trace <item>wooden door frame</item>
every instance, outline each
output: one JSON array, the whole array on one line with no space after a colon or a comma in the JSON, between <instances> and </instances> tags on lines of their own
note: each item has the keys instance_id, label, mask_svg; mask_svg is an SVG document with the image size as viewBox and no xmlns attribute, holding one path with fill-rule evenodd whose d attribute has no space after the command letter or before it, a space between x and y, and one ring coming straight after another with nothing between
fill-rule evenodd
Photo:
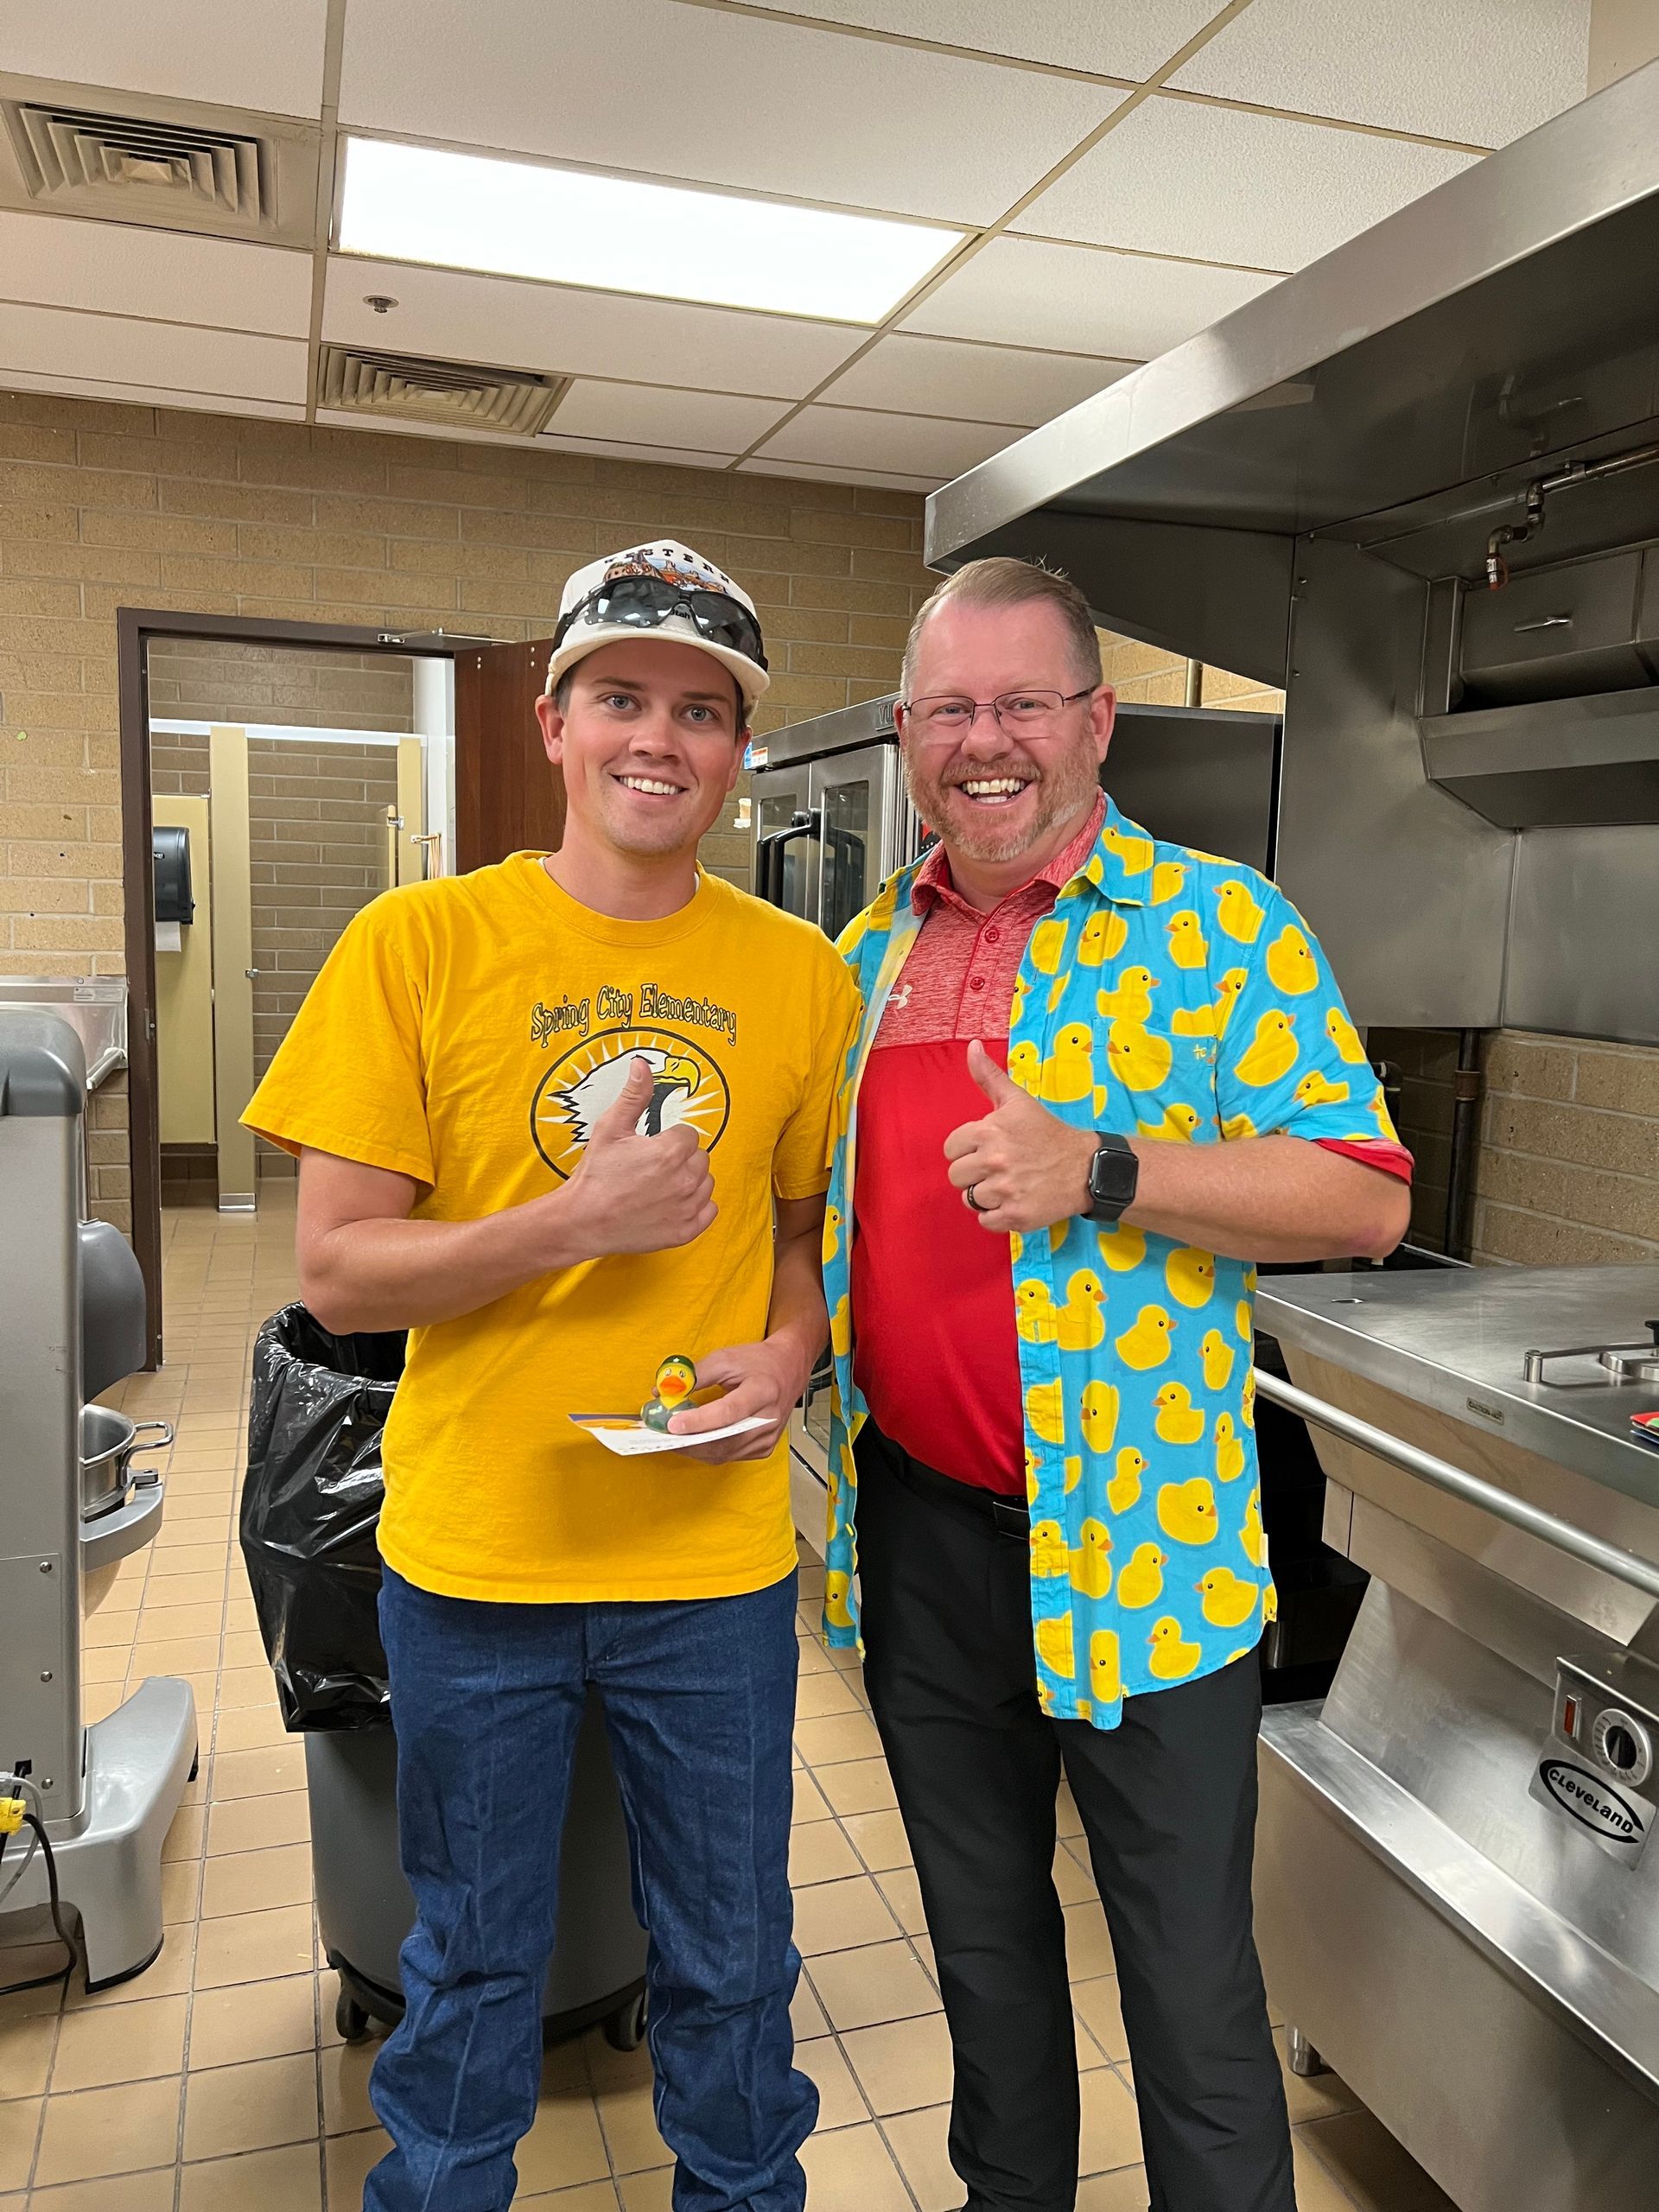
<instances>
[{"instance_id":1,"label":"wooden door frame","mask_svg":"<svg viewBox=\"0 0 1659 2212\"><path fill-rule=\"evenodd\" d=\"M171 638L343 651L397 657L454 659L481 643L476 637L444 639L371 627L121 607L116 610L124 957L129 994L128 1090L132 1242L147 1285L147 1367L159 1367L162 1352L161 1188L149 738L147 653L150 641Z\"/></svg>"}]
</instances>

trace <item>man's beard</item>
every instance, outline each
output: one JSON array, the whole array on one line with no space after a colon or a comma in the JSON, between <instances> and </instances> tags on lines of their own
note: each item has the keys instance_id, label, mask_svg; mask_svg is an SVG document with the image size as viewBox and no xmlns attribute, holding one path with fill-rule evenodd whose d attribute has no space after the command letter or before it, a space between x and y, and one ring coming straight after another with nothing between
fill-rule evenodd
<instances>
[{"instance_id":1,"label":"man's beard","mask_svg":"<svg viewBox=\"0 0 1659 2212\"><path fill-rule=\"evenodd\" d=\"M1079 745L1063 754L1046 772L1039 773L1029 761L1021 762L1019 772L1038 785L1033 809L1015 823L1001 822L1002 809L982 809L963 797L947 810L950 791L965 778L954 766L946 780L927 778L907 750L903 755L906 786L912 806L924 822L966 859L988 862L1007 861L1041 844L1053 830L1091 806L1098 787L1098 765L1090 745ZM1014 772L1011 761L976 765L969 780L992 779L1003 772Z\"/></svg>"}]
</instances>

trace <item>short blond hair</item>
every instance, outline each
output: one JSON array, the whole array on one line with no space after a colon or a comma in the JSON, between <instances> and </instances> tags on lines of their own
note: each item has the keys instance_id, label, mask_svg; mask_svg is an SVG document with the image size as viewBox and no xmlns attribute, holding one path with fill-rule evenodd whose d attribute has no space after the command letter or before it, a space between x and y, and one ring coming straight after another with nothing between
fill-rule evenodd
<instances>
[{"instance_id":1,"label":"short blond hair","mask_svg":"<svg viewBox=\"0 0 1659 2212\"><path fill-rule=\"evenodd\" d=\"M1091 610L1080 590L1064 572L1032 561L1009 556L990 556L967 563L938 586L914 616L905 648L901 677L902 694L907 700L911 694L917 652L923 628L931 615L947 602L988 609L1034 603L1048 603L1058 612L1074 648L1078 674L1092 687L1103 680L1100 645Z\"/></svg>"}]
</instances>

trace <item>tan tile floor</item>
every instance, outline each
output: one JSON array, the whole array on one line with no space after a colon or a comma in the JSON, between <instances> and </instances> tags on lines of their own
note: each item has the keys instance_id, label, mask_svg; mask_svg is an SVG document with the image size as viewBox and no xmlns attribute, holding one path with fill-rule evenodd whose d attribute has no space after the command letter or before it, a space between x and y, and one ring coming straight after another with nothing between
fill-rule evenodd
<instances>
[{"instance_id":1,"label":"tan tile floor","mask_svg":"<svg viewBox=\"0 0 1659 2212\"><path fill-rule=\"evenodd\" d=\"M99 1717L148 1673L181 1673L194 1687L202 1727L202 1766L167 1840L164 1952L143 1976L93 1999L48 1991L0 2000L0 2208L29 2212L348 2212L384 2143L365 2096L374 2046L342 2047L334 2031L334 1980L317 1955L301 1748L283 1733L233 1534L253 1329L293 1292L290 1213L273 1201L256 1219L185 1211L167 1219L168 1366L124 1387L127 1409L177 1419L164 1529L154 1547L129 1563L87 1627L87 1717ZM796 2009L800 2060L821 2090L821 2125L805 2151L814 2212L950 2212L963 2196L944 2154L950 2057L913 1872L855 1659L826 1654L811 1637L817 1567L805 1567L793 1872L805 1970ZM519 2152L520 2196L556 2212L669 2212L671 2169L653 2123L645 2054L620 2056L595 2032L549 2051L539 2117ZM1056 1874L1068 1922L1084 2086L1084 2212L1144 2212L1147 2198L1111 1952L1073 1809L1064 1800ZM1290 2083L1301 2212L1449 2212L1448 2202L1334 2076ZM0 1982L55 1962L16 1919L0 1925Z\"/></svg>"}]
</instances>

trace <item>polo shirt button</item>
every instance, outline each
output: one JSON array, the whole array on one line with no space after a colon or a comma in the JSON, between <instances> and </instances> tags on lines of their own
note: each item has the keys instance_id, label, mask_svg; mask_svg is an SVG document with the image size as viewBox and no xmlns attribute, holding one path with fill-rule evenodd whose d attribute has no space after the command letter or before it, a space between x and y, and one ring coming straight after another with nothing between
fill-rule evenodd
<instances>
[{"instance_id":1,"label":"polo shirt button","mask_svg":"<svg viewBox=\"0 0 1659 2212\"><path fill-rule=\"evenodd\" d=\"M969 977L969 988L976 991L984 988L985 980L982 976L976 975Z\"/></svg>"},{"instance_id":2,"label":"polo shirt button","mask_svg":"<svg viewBox=\"0 0 1659 2212\"><path fill-rule=\"evenodd\" d=\"M999 928L994 925L987 928L983 933L985 939L988 943L995 944L1000 942L1001 937L1001 931Z\"/></svg>"}]
</instances>

